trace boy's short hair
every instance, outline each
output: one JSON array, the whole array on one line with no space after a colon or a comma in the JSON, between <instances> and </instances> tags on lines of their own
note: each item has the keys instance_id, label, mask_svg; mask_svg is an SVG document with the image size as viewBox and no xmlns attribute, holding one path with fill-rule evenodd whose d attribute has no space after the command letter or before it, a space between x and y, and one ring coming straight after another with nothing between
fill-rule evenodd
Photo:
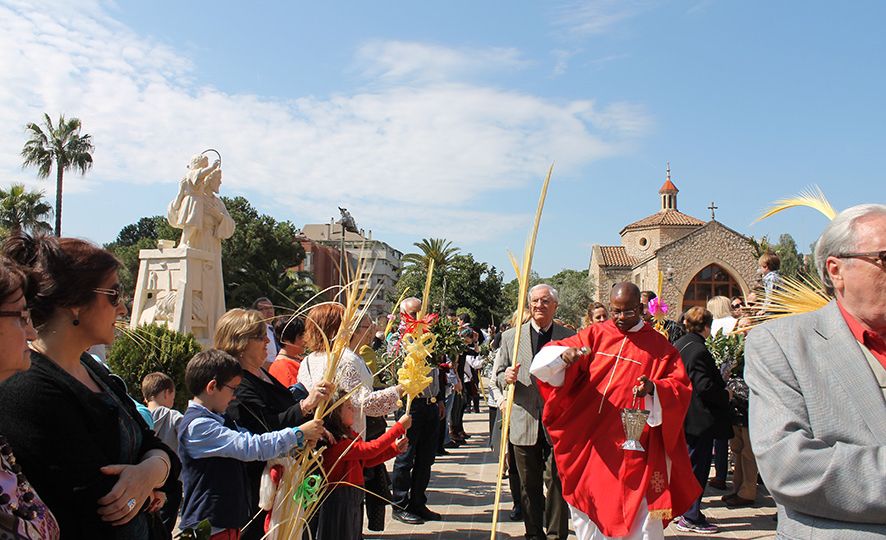
<instances>
[{"instance_id":1,"label":"boy's short hair","mask_svg":"<svg viewBox=\"0 0 886 540\"><path fill-rule=\"evenodd\" d=\"M770 252L766 252L759 258L758 262L761 266L764 265L771 271L776 271L780 269L780 257L776 253Z\"/></svg>"},{"instance_id":2,"label":"boy's short hair","mask_svg":"<svg viewBox=\"0 0 886 540\"><path fill-rule=\"evenodd\" d=\"M207 386L213 379L220 385L226 384L234 378L242 375L242 367L229 353L216 349L210 349L196 354L187 364L185 372L185 382L188 390L193 396L197 396L205 392Z\"/></svg>"},{"instance_id":3,"label":"boy's short hair","mask_svg":"<svg viewBox=\"0 0 886 540\"><path fill-rule=\"evenodd\" d=\"M175 391L175 385L173 379L164 373L158 372L154 372L145 376L142 381L141 386L142 396L146 402L151 400L163 392L171 390Z\"/></svg>"}]
</instances>

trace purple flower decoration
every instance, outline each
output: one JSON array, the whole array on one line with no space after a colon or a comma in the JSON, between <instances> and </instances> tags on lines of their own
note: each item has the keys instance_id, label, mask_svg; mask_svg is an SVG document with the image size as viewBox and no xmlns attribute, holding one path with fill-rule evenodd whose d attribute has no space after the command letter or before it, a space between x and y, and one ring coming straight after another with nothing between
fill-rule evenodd
<instances>
[{"instance_id":1,"label":"purple flower decoration","mask_svg":"<svg viewBox=\"0 0 886 540\"><path fill-rule=\"evenodd\" d=\"M648 302L648 308L649 312L654 318L659 319L664 318L668 311L668 305L662 301L658 298L654 298Z\"/></svg>"}]
</instances>

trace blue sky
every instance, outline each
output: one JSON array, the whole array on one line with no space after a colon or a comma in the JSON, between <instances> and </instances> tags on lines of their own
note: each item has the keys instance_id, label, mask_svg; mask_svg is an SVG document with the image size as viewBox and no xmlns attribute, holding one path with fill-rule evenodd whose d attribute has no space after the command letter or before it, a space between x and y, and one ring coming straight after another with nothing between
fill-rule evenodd
<instances>
[{"instance_id":1,"label":"blue sky","mask_svg":"<svg viewBox=\"0 0 886 540\"><path fill-rule=\"evenodd\" d=\"M547 165L556 162L536 252L535 269L544 276L565 268L586 268L592 243L617 244L621 227L656 211L666 162L670 161L682 211L701 218L710 217L706 206L715 200L718 220L747 235L791 233L804 251L825 225L824 218L804 208L751 225L768 203L817 183L838 210L861 202L886 202L886 105L885 3L594 0L589 2L218 2L0 2L0 185L20 180L51 192L52 186L19 166L25 125L45 112L78 116L96 141L95 168L85 176L66 176L64 233L107 243L123 226L145 215L163 214L191 154L213 146L221 151L224 163L223 195L245 195L259 210L300 226L337 216L337 204L350 208L359 225L404 252L421 237L444 237L509 274L506 250L521 253Z\"/></svg>"}]
</instances>

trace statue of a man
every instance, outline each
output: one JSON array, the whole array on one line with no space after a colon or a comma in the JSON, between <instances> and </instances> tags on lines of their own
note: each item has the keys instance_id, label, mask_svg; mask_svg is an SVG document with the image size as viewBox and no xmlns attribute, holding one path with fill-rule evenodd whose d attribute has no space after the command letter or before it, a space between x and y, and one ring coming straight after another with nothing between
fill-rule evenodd
<instances>
[{"instance_id":1,"label":"statue of a man","mask_svg":"<svg viewBox=\"0 0 886 540\"><path fill-rule=\"evenodd\" d=\"M230 237L234 230L234 223L221 200L217 195L221 181L222 173L218 159L210 166L206 155L196 155L191 160L188 172L181 181L178 195L168 208L167 218L171 226L184 230L178 247L189 247L217 254L221 254L221 241Z\"/></svg>"}]
</instances>

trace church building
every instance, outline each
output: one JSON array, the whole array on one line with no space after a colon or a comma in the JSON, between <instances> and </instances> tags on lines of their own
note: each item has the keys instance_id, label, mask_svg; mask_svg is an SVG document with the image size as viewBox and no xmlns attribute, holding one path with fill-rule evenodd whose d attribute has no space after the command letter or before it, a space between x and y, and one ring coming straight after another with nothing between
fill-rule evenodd
<instances>
[{"instance_id":1,"label":"church building","mask_svg":"<svg viewBox=\"0 0 886 540\"><path fill-rule=\"evenodd\" d=\"M597 298L607 304L609 291L614 284L623 281L631 281L643 290L658 291L659 272L662 276L661 297L670 308L668 318L676 319L685 310L694 306L704 306L712 296L747 296L758 284L756 254L750 239L715 220L713 210L717 208L711 204L711 220L707 222L679 211L677 204L678 189L672 181L668 163L666 179L659 192L660 208L657 212L625 226L620 232L621 245L615 246L592 245L589 274Z\"/></svg>"}]
</instances>

